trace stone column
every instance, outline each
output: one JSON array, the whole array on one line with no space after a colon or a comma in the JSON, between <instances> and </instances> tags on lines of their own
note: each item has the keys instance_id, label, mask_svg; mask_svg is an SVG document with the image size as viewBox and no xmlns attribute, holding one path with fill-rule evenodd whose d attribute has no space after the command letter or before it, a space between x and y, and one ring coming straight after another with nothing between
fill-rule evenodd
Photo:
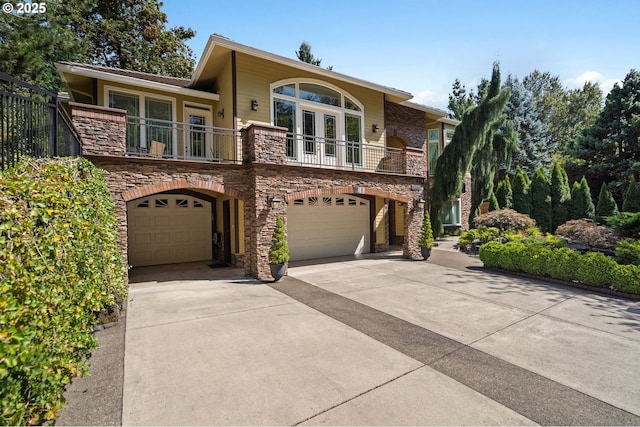
<instances>
[{"instance_id":1,"label":"stone column","mask_svg":"<svg viewBox=\"0 0 640 427\"><path fill-rule=\"evenodd\" d=\"M123 110L70 102L69 104L72 110L72 123L80 136L82 145L83 155L92 155L124 157L126 153L126 120L127 112Z\"/></svg>"},{"instance_id":2,"label":"stone column","mask_svg":"<svg viewBox=\"0 0 640 427\"><path fill-rule=\"evenodd\" d=\"M255 163L282 164L286 164L286 140L287 128L267 126L269 125L252 124L249 127L242 129L243 145L243 163Z\"/></svg>"},{"instance_id":3,"label":"stone column","mask_svg":"<svg viewBox=\"0 0 640 427\"><path fill-rule=\"evenodd\" d=\"M422 258L421 252L418 243L421 232L422 225L424 214L424 209L427 209L427 206L423 209L418 208L414 200L410 200L407 204L404 213L404 233L405 237L403 245L403 257L415 260L421 260Z\"/></svg>"}]
</instances>

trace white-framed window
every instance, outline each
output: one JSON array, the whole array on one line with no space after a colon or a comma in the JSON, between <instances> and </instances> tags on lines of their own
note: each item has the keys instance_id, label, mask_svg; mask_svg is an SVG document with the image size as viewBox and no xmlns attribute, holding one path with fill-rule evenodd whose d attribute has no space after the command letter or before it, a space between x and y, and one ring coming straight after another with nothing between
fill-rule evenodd
<instances>
[{"instance_id":1,"label":"white-framed window","mask_svg":"<svg viewBox=\"0 0 640 427\"><path fill-rule=\"evenodd\" d=\"M151 141L156 141L164 145L165 154L175 155L177 136L177 130L175 126L176 116L176 103L174 98L115 87L105 86L105 103L107 107L122 109L127 111L127 152L145 152L152 146Z\"/></svg>"},{"instance_id":2,"label":"white-framed window","mask_svg":"<svg viewBox=\"0 0 640 427\"><path fill-rule=\"evenodd\" d=\"M446 147L451 141L453 137L455 131L456 130L447 128L445 131L444 146Z\"/></svg>"},{"instance_id":3,"label":"white-framed window","mask_svg":"<svg viewBox=\"0 0 640 427\"><path fill-rule=\"evenodd\" d=\"M458 199L445 202L442 207L440 213L441 217L441 221L443 225L448 225L461 226L461 200L459 197Z\"/></svg>"},{"instance_id":4,"label":"white-framed window","mask_svg":"<svg viewBox=\"0 0 640 427\"><path fill-rule=\"evenodd\" d=\"M434 174L437 160L440 153L440 129L428 129L428 136L427 140L428 144L428 172L430 176Z\"/></svg>"},{"instance_id":5,"label":"white-framed window","mask_svg":"<svg viewBox=\"0 0 640 427\"><path fill-rule=\"evenodd\" d=\"M288 79L271 83L272 125L287 128L289 133L287 140L286 155L288 160L331 165L336 165L341 162L357 166L362 164L362 150L364 134L364 106L357 99L338 87L315 79Z\"/></svg>"}]
</instances>

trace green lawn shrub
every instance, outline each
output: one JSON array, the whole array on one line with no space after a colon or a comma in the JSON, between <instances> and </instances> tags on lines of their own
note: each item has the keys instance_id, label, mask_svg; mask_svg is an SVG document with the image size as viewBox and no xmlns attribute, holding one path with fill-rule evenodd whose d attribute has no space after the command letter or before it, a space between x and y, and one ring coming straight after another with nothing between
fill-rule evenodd
<instances>
[{"instance_id":1,"label":"green lawn shrub","mask_svg":"<svg viewBox=\"0 0 640 427\"><path fill-rule=\"evenodd\" d=\"M614 230L618 231L623 237L632 238L640 238L640 212L623 212L621 213L607 218L607 224Z\"/></svg>"},{"instance_id":2,"label":"green lawn shrub","mask_svg":"<svg viewBox=\"0 0 640 427\"><path fill-rule=\"evenodd\" d=\"M618 242L616 249L616 257L617 261L621 264L629 264L640 265L640 240L627 238Z\"/></svg>"},{"instance_id":3,"label":"green lawn shrub","mask_svg":"<svg viewBox=\"0 0 640 427\"><path fill-rule=\"evenodd\" d=\"M562 280L579 282L585 285L600 288L608 288L622 292L640 294L640 266L618 264L614 259L599 252L588 252L584 254L566 247L555 248L550 246L534 245L528 245L520 241L504 243L495 241L487 243L480 248L479 255L485 266L491 268L497 268L514 272L522 272L542 277L549 277Z\"/></svg>"},{"instance_id":4,"label":"green lawn shrub","mask_svg":"<svg viewBox=\"0 0 640 427\"><path fill-rule=\"evenodd\" d=\"M85 159L66 158L55 160L39 160L25 159L16 166L0 173L0 406L0 421L4 425L40 424L54 420L63 402L63 390L73 376L87 374L87 361L97 344L92 331L98 311L112 305L116 297L124 298L126 291L126 271L117 242L117 221L114 215L114 204L102 173Z\"/></svg>"}]
</instances>

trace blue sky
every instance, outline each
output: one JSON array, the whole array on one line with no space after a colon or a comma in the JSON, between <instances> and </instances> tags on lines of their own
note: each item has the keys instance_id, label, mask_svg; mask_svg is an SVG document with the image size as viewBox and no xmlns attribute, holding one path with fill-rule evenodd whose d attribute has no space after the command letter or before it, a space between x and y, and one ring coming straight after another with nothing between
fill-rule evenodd
<instances>
[{"instance_id":1,"label":"blue sky","mask_svg":"<svg viewBox=\"0 0 640 427\"><path fill-rule=\"evenodd\" d=\"M558 75L567 88L581 87L586 80L599 82L606 95L615 81L621 81L631 69L640 67L640 1L634 0L439 0L370 0L276 1L164 0L163 11L167 14L170 26L182 25L193 28L198 34L188 43L199 59L210 34L217 33L243 44L292 58L302 41L310 43L315 56L322 59L322 66L332 65L335 71L413 93L415 102L445 109L453 81L458 77L468 89L475 88L482 77L490 77L493 61L499 61L503 79L509 74L522 78L536 69Z\"/></svg>"}]
</instances>

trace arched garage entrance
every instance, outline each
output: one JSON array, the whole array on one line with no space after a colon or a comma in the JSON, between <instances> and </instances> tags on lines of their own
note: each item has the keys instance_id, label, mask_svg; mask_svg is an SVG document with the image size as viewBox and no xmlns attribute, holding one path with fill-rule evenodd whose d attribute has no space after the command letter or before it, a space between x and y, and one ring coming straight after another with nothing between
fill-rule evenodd
<instances>
[{"instance_id":1,"label":"arched garage entrance","mask_svg":"<svg viewBox=\"0 0 640 427\"><path fill-rule=\"evenodd\" d=\"M364 198L346 194L335 195L310 197L288 201L287 220L288 243L290 251L291 261L366 253L371 252L371 201Z\"/></svg>"},{"instance_id":2,"label":"arched garage entrance","mask_svg":"<svg viewBox=\"0 0 640 427\"><path fill-rule=\"evenodd\" d=\"M181 194L156 194L131 201L127 203L128 226L128 255L129 263L135 267L209 260L213 258L212 241L212 211L211 202L192 196Z\"/></svg>"}]
</instances>

